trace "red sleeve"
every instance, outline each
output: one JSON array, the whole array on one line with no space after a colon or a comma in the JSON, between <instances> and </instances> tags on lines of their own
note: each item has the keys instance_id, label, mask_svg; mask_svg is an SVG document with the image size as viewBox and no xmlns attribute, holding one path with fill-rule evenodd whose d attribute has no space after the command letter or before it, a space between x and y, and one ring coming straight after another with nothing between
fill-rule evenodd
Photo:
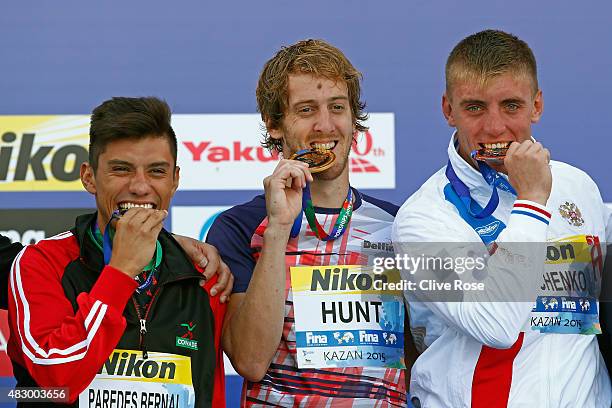
<instances>
[{"instance_id":1,"label":"red sleeve","mask_svg":"<svg viewBox=\"0 0 612 408\"><path fill-rule=\"evenodd\" d=\"M210 294L210 290L217 280L217 275L215 275L205 283L204 288L209 293L210 304L214 317L214 321L215 331L214 336L216 355L216 365L214 377L214 383L212 405L214 407L226 407L225 394L225 379L223 353L221 346L221 338L223 323L227 305L220 303L220 295L212 296Z\"/></svg>"},{"instance_id":2,"label":"red sleeve","mask_svg":"<svg viewBox=\"0 0 612 408\"><path fill-rule=\"evenodd\" d=\"M11 271L9 301L9 320L12 334L9 346L10 357L29 371L35 382L42 387L68 387L71 401L75 401L80 393L90 384L97 372L116 346L124 331L126 323L122 314L128 300L137 286L135 281L120 271L108 266L104 268L90 293L82 293L77 296L78 309L75 313L71 303L66 297L61 282L63 271L69 260L61 260L61 254L57 255L47 250L51 244L26 247L17 257Z\"/></svg>"}]
</instances>

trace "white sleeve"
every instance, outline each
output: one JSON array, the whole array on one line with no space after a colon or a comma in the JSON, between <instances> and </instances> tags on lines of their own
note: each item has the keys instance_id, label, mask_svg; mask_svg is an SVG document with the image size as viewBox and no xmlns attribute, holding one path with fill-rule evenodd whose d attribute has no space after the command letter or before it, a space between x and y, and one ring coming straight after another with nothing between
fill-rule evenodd
<instances>
[{"instance_id":1,"label":"white sleeve","mask_svg":"<svg viewBox=\"0 0 612 408\"><path fill-rule=\"evenodd\" d=\"M410 270L400 267L402 278L415 283L413 288L404 293L409 302L420 302L446 323L482 344L497 348L509 348L514 344L531 313L544 266L546 252L545 248L550 212L546 207L529 201L517 200L505 228L496 240L496 249L490 255L483 243L475 241L469 226L455 214L444 214L442 210L414 211L408 206L399 211L393 226L393 241L396 252L402 257L429 259L434 258L449 258L457 261L463 259L485 259L483 268L457 268L457 262L453 271L440 271L437 265L424 265ZM454 285L455 281L470 285L482 284L483 290L463 290ZM444 289L432 290L426 285L433 279L439 284L450 283L451 290ZM440 212L442 216L434 220L432 212ZM467 233L458 233L458 230L469 232L469 239ZM461 225L451 225L460 221Z\"/></svg>"}]
</instances>

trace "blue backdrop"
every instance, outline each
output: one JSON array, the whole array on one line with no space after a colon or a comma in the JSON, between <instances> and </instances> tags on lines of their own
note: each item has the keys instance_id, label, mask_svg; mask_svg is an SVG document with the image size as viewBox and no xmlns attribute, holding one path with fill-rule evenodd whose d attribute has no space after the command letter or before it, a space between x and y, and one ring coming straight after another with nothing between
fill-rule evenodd
<instances>
[{"instance_id":1,"label":"blue backdrop","mask_svg":"<svg viewBox=\"0 0 612 408\"><path fill-rule=\"evenodd\" d=\"M612 186L609 182L612 125L608 102L612 93L612 4L604 1L585 2L509 2L471 1L469 8L460 2L391 1L371 2L341 0L333 2L298 2L276 1L242 2L212 2L188 0L172 3L158 0L89 2L28 0L4 5L0 17L0 114L87 114L104 99L118 95L158 95L167 99L176 113L250 113L256 111L254 92L258 75L264 63L279 47L307 37L324 38L342 49L365 75L364 92L369 111L396 113L397 189L377 191L378 196L400 203L443 163L449 131L439 108L444 85L443 68L447 54L462 37L485 28L500 28L517 34L531 45L539 62L539 77L545 100L545 114L533 132L551 151L554 158L582 167L597 181L605 201L612 201ZM253 192L243 191L218 193L178 192L174 205L215 205L245 201ZM89 195L78 193L50 194L48 205L62 207L92 205ZM28 194L1 194L0 207L36 205Z\"/></svg>"}]
</instances>

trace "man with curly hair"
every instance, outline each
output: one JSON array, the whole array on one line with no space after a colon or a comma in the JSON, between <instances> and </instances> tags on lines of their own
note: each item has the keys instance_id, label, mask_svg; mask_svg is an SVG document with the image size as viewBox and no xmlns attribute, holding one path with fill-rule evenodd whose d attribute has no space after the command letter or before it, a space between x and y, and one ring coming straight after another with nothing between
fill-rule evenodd
<instances>
[{"instance_id":1,"label":"man with curly hair","mask_svg":"<svg viewBox=\"0 0 612 408\"><path fill-rule=\"evenodd\" d=\"M360 74L340 50L321 40L305 40L281 49L263 68L256 91L258 107L267 130L263 145L281 153L283 158L270 176L264 179L265 194L225 212L217 218L208 235L208 242L218 247L223 260L229 265L236 279L224 327L223 346L235 368L246 379L242 405L301 406L406 406L406 394L403 369L371 366L365 367L306 368L298 366L300 341L296 338L296 321L301 318L294 307L294 294L291 284L291 268L297 266L324 266L366 264L369 256L364 249L364 239L374 237L377 242L389 242L391 225L397 210L396 206L361 193L349 184L349 155L355 132L366 130L364 104L360 100ZM327 169L314 174L304 162L289 159L304 149L332 152L337 159ZM311 199L303 212L303 197L309 190ZM403 319L403 304L399 299L398 314ZM350 332L344 339L356 341Z\"/></svg>"}]
</instances>

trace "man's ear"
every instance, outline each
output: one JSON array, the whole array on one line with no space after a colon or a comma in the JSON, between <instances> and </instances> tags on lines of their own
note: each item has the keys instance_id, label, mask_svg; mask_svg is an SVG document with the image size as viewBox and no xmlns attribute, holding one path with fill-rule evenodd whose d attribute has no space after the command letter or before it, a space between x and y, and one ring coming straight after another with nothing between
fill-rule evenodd
<instances>
[{"instance_id":1,"label":"man's ear","mask_svg":"<svg viewBox=\"0 0 612 408\"><path fill-rule=\"evenodd\" d=\"M447 121L448 125L452 127L456 127L455 120L453 113L451 102L446 92L445 92L442 97L442 111Z\"/></svg>"},{"instance_id":2,"label":"man's ear","mask_svg":"<svg viewBox=\"0 0 612 408\"><path fill-rule=\"evenodd\" d=\"M266 125L266 129L271 138L278 140L282 140L284 134L281 129L280 127L274 128L273 127L272 122L269 118L265 123Z\"/></svg>"},{"instance_id":3,"label":"man's ear","mask_svg":"<svg viewBox=\"0 0 612 408\"><path fill-rule=\"evenodd\" d=\"M95 182L95 173L93 168L88 161L81 164L80 171L80 177L82 184L86 191L90 193L95 195L97 192Z\"/></svg>"},{"instance_id":4,"label":"man's ear","mask_svg":"<svg viewBox=\"0 0 612 408\"><path fill-rule=\"evenodd\" d=\"M179 185L180 173L180 168L179 166L175 166L174 173L173 185L172 192L172 196L177 190Z\"/></svg>"},{"instance_id":5,"label":"man's ear","mask_svg":"<svg viewBox=\"0 0 612 408\"><path fill-rule=\"evenodd\" d=\"M539 122L540 119L543 112L544 107L544 103L542 91L538 90L534 98L533 104L534 104L532 113L531 118L531 122L535 124L535 123Z\"/></svg>"}]
</instances>

